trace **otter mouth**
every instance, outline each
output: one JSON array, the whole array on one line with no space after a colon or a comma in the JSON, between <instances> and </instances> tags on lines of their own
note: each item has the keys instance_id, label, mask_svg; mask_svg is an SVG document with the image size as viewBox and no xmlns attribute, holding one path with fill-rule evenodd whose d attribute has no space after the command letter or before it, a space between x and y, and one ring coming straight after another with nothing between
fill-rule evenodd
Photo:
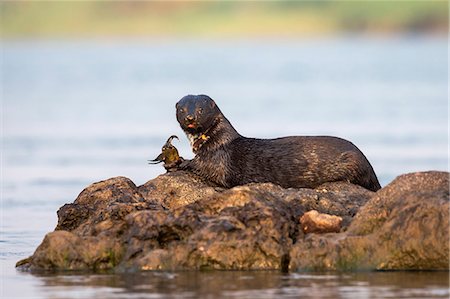
<instances>
[{"instance_id":1,"label":"otter mouth","mask_svg":"<svg viewBox=\"0 0 450 299\"><path fill-rule=\"evenodd\" d=\"M196 135L201 134L201 133L203 130L202 126L200 126L196 121L192 121L190 122L185 122L183 125L183 129L188 133L192 135Z\"/></svg>"}]
</instances>

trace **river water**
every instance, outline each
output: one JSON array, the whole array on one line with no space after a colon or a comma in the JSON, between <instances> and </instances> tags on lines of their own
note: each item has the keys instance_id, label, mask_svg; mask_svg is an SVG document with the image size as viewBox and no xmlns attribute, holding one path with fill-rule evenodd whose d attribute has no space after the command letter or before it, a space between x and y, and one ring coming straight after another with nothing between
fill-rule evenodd
<instances>
[{"instance_id":1,"label":"river water","mask_svg":"<svg viewBox=\"0 0 450 299\"><path fill-rule=\"evenodd\" d=\"M210 95L239 132L246 136L267 138L291 135L335 135L351 140L363 151L371 162L383 186L402 173L425 170L448 170L448 108L447 39L443 37L376 38L344 37L329 39L285 40L58 40L47 41L29 40L2 41L2 144L1 237L0 242L1 298L131 298L195 297L276 298L288 297L359 298L405 298L448 297L448 272L405 272L337 273L220 272L134 273L111 275L68 273L36 275L15 271L15 262L32 254L46 233L55 229L57 209L65 203L72 202L83 188L93 182L119 175L129 177L138 185L164 172L162 166L148 166L146 160L155 157L168 136L175 134L181 138L174 143L186 159L192 157L187 140L177 125L174 105L183 95L204 93Z\"/></svg>"}]
</instances>

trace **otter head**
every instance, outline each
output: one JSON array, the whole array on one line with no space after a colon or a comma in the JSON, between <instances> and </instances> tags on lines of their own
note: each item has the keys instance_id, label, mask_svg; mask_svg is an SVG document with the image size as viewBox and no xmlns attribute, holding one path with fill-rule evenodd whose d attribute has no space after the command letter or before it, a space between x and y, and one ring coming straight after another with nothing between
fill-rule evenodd
<instances>
[{"instance_id":1,"label":"otter head","mask_svg":"<svg viewBox=\"0 0 450 299\"><path fill-rule=\"evenodd\" d=\"M203 133L213 126L220 112L220 111L214 101L209 97L205 95L187 95L180 100L176 105L177 113L177 119L182 129L186 132L193 134Z\"/></svg>"},{"instance_id":2,"label":"otter head","mask_svg":"<svg viewBox=\"0 0 450 299\"><path fill-rule=\"evenodd\" d=\"M215 102L209 97L205 95L187 95L180 100L176 105L177 112L176 113L177 119L181 127L191 141L191 145L195 153L209 138L208 132L217 122L221 113Z\"/></svg>"}]
</instances>

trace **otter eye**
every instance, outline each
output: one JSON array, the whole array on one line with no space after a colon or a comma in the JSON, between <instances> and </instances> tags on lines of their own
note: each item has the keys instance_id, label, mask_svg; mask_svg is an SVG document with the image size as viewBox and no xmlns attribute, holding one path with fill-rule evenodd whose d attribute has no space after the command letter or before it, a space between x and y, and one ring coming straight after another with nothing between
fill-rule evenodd
<instances>
[{"instance_id":1,"label":"otter eye","mask_svg":"<svg viewBox=\"0 0 450 299\"><path fill-rule=\"evenodd\" d=\"M200 108L197 110L198 114L202 114L203 113L203 109L201 108Z\"/></svg>"},{"instance_id":2,"label":"otter eye","mask_svg":"<svg viewBox=\"0 0 450 299\"><path fill-rule=\"evenodd\" d=\"M179 108L178 110L180 113L184 113L185 112L185 108Z\"/></svg>"}]
</instances>

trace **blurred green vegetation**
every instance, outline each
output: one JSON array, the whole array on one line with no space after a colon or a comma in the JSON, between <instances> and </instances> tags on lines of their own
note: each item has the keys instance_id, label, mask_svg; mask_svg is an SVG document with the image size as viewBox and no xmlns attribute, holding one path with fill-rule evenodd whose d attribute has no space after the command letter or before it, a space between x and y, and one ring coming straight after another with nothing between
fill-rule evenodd
<instances>
[{"instance_id":1,"label":"blurred green vegetation","mask_svg":"<svg viewBox=\"0 0 450 299\"><path fill-rule=\"evenodd\" d=\"M1 36L13 38L22 37L103 37L152 36L160 37L171 36L241 37L250 36L288 36L319 35L341 33L435 33L448 34L448 1L276 1L262 2L210 1L200 2L178 1L14 1L0 1Z\"/></svg>"}]
</instances>

